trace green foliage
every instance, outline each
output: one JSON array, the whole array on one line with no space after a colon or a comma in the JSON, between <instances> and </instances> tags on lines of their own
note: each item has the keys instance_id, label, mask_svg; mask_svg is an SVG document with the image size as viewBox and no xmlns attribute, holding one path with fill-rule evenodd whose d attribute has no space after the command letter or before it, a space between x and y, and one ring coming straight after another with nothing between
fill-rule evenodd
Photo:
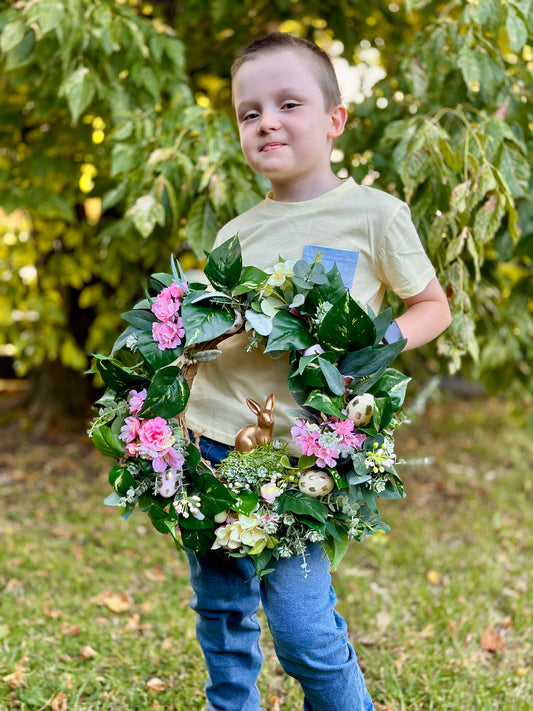
<instances>
[{"instance_id":1,"label":"green foliage","mask_svg":"<svg viewBox=\"0 0 533 711\"><path fill-rule=\"evenodd\" d=\"M387 109L376 113L373 99L362 106L342 140L347 166L355 153L357 163L370 146L370 165L355 171L362 180L371 175L376 185L395 192L410 204L412 215L448 295L453 315L452 325L439 340L439 355L444 356L453 372L460 368L483 380L494 389L513 383L520 388L520 380L531 383L530 361L533 338L531 287L531 184L531 49L532 17L529 2L500 3L489 0L472 3L449 2L442 12L433 2L411 3L411 9L424 9L431 19L414 34L412 45L404 49L398 70L379 85L377 90L389 103ZM524 291L518 319L516 302L518 283ZM368 144L368 129L372 109L373 135L376 140Z\"/></svg>"},{"instance_id":2,"label":"green foliage","mask_svg":"<svg viewBox=\"0 0 533 711\"><path fill-rule=\"evenodd\" d=\"M243 193L254 202L262 193L246 173L231 120L194 103L184 65L184 46L170 26L140 17L128 7L108 0L97 1L55 2L21 3L0 12L0 87L5 100L0 110L0 203L5 213L24 209L13 223L0 225L5 244L0 245L0 263L4 277L0 289L0 341L15 344L15 366L21 375L48 358L79 370L87 366L87 350L106 350L118 328L118 313L138 295L139 285L188 239L200 257L211 246L217 227L243 207ZM28 265L38 270L23 277L19 271Z\"/></svg>"},{"instance_id":3,"label":"green foliage","mask_svg":"<svg viewBox=\"0 0 533 711\"><path fill-rule=\"evenodd\" d=\"M81 371L87 366L87 353L106 350L117 334L120 312L139 297L146 275L167 264L170 254L191 248L198 261L209 250L219 225L259 200L267 185L245 166L230 113L229 68L234 57L249 40L276 26L316 41L369 70L372 62L380 64L386 76L351 106L347 132L336 142L342 157L335 166L341 173L396 194L409 202L413 218L450 299L454 322L437 344L442 361L482 379L492 388L531 385L533 212L530 201L532 10L527 0L438 3L434 0L410 0L397 8L384 0L367 6L348 0L333 3L269 0L152 3L145 16L111 0L43 0L36 2L22 1L0 9L0 87L4 100L0 109L0 203L5 213L23 210L0 222L0 343L14 344L16 370L22 375L49 359Z\"/></svg>"}]
</instances>

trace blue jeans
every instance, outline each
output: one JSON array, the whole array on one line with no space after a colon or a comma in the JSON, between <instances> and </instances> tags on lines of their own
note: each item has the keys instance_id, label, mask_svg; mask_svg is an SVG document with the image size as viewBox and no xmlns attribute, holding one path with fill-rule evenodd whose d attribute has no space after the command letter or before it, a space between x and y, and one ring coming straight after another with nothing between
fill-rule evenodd
<instances>
[{"instance_id":1,"label":"blue jeans","mask_svg":"<svg viewBox=\"0 0 533 711\"><path fill-rule=\"evenodd\" d=\"M365 686L354 649L349 642L346 623L335 610L336 597L331 584L330 567L320 544L310 544L307 549L308 573L305 578L298 555L273 562L273 570L259 581L250 558L229 558L217 550L203 557L188 553L191 585L194 591L190 606L197 612L196 632L205 658L208 675L206 690L208 711L260 711L260 698L257 681L262 664L262 655L259 643L260 627L256 613L262 604L272 636L276 653L285 672L299 681L304 692L304 711L372 711L374 707ZM229 450L227 446L201 438L200 447L203 457L214 464L224 458Z\"/></svg>"}]
</instances>

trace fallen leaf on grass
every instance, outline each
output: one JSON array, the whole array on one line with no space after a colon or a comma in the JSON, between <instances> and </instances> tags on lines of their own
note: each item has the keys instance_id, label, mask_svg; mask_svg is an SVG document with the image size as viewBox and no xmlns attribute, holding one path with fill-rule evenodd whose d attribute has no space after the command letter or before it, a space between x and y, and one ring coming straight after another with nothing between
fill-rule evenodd
<instances>
[{"instance_id":1,"label":"fallen leaf on grass","mask_svg":"<svg viewBox=\"0 0 533 711\"><path fill-rule=\"evenodd\" d=\"M149 623L140 623L140 613L134 613L127 621L126 625L124 629L127 631L141 631L151 629L152 625Z\"/></svg>"},{"instance_id":2,"label":"fallen leaf on grass","mask_svg":"<svg viewBox=\"0 0 533 711\"><path fill-rule=\"evenodd\" d=\"M384 632L388 628L392 621L392 617L391 613L386 610L383 610L378 613L377 618L377 626L380 632Z\"/></svg>"},{"instance_id":3,"label":"fallen leaf on grass","mask_svg":"<svg viewBox=\"0 0 533 711\"><path fill-rule=\"evenodd\" d=\"M8 684L13 689L18 688L22 682L25 671L25 665L29 656L25 653L15 665L15 671L2 677L2 680Z\"/></svg>"},{"instance_id":4,"label":"fallen leaf on grass","mask_svg":"<svg viewBox=\"0 0 533 711\"><path fill-rule=\"evenodd\" d=\"M440 581L440 576L438 572L434 570L430 570L426 572L426 577L428 581L431 585L438 585Z\"/></svg>"},{"instance_id":5,"label":"fallen leaf on grass","mask_svg":"<svg viewBox=\"0 0 533 711\"><path fill-rule=\"evenodd\" d=\"M487 627L482 634L481 639L481 645L482 649L486 651L493 652L504 650L505 646L502 637L497 630L491 627Z\"/></svg>"},{"instance_id":6,"label":"fallen leaf on grass","mask_svg":"<svg viewBox=\"0 0 533 711\"><path fill-rule=\"evenodd\" d=\"M271 706L270 711L280 711L280 697L278 696L271 696L270 701L272 705Z\"/></svg>"},{"instance_id":7,"label":"fallen leaf on grass","mask_svg":"<svg viewBox=\"0 0 533 711\"><path fill-rule=\"evenodd\" d=\"M4 589L4 594L10 594L14 592L18 593L22 590L23 586L21 581L15 578L8 579L8 581Z\"/></svg>"},{"instance_id":8,"label":"fallen leaf on grass","mask_svg":"<svg viewBox=\"0 0 533 711\"><path fill-rule=\"evenodd\" d=\"M51 706L52 711L68 711L67 698L65 692L60 692L52 699Z\"/></svg>"},{"instance_id":9,"label":"fallen leaf on grass","mask_svg":"<svg viewBox=\"0 0 533 711\"><path fill-rule=\"evenodd\" d=\"M147 686L149 690L155 692L159 692L164 691L167 687L166 683L158 677L153 677L147 682Z\"/></svg>"},{"instance_id":10,"label":"fallen leaf on grass","mask_svg":"<svg viewBox=\"0 0 533 711\"><path fill-rule=\"evenodd\" d=\"M92 647L88 645L84 645L81 649L79 655L81 659L85 660L90 659L96 656L97 656L97 652Z\"/></svg>"},{"instance_id":11,"label":"fallen leaf on grass","mask_svg":"<svg viewBox=\"0 0 533 711\"><path fill-rule=\"evenodd\" d=\"M427 639L431 638L435 636L435 631L434 626L432 623L428 623L423 629L420 634L421 639Z\"/></svg>"},{"instance_id":12,"label":"fallen leaf on grass","mask_svg":"<svg viewBox=\"0 0 533 711\"><path fill-rule=\"evenodd\" d=\"M79 624L72 625L69 623L65 622L61 627L63 633L69 636L74 636L72 637L78 636L82 632Z\"/></svg>"},{"instance_id":13,"label":"fallen leaf on grass","mask_svg":"<svg viewBox=\"0 0 533 711\"><path fill-rule=\"evenodd\" d=\"M155 565L150 568L143 571L146 578L153 582L166 582L166 576L165 571L163 567L159 565Z\"/></svg>"},{"instance_id":14,"label":"fallen leaf on grass","mask_svg":"<svg viewBox=\"0 0 533 711\"><path fill-rule=\"evenodd\" d=\"M112 593L109 591L105 591L91 600L99 606L105 606L113 612L118 613L123 612L131 608L134 600L126 593Z\"/></svg>"},{"instance_id":15,"label":"fallen leaf on grass","mask_svg":"<svg viewBox=\"0 0 533 711\"><path fill-rule=\"evenodd\" d=\"M71 530L65 526L59 525L55 525L51 530L52 536L59 538L69 538L71 535Z\"/></svg>"}]
</instances>

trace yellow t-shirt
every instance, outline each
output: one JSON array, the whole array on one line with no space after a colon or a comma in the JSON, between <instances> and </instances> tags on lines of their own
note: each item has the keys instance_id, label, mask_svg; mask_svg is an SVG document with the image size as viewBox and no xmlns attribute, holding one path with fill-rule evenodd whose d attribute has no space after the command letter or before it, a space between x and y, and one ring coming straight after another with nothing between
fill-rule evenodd
<instances>
[{"instance_id":1,"label":"yellow t-shirt","mask_svg":"<svg viewBox=\"0 0 533 711\"><path fill-rule=\"evenodd\" d=\"M244 266L255 266L263 269L274 266L280 257L286 260L300 260L306 245L357 252L357 261L350 290L352 297L378 313L387 286L403 300L421 293L436 273L423 249L406 204L382 191L359 185L350 178L334 189L316 198L300 202L278 202L269 197L226 224L217 235L215 247L237 234L240 242ZM272 391L276 396L274 438L290 443L290 429L295 420L284 412L289 408L298 408L287 387L288 356L276 360L256 348L246 352L250 333L242 332L223 341L219 347L223 354L213 361L200 365L192 389L186 416L188 427L194 431L221 443L233 445L236 433L245 425L255 424L256 418L246 404L246 397L263 404Z\"/></svg>"}]
</instances>

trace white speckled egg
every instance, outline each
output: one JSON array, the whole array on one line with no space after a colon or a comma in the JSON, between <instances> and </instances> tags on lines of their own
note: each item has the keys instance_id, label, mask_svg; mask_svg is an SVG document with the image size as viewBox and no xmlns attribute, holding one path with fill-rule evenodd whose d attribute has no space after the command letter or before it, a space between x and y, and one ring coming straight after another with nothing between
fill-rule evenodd
<instances>
[{"instance_id":1,"label":"white speckled egg","mask_svg":"<svg viewBox=\"0 0 533 711\"><path fill-rule=\"evenodd\" d=\"M356 427L362 427L369 424L373 416L374 406L374 396L369 393L364 393L353 398L348 404L346 408L348 418L354 423Z\"/></svg>"},{"instance_id":2,"label":"white speckled egg","mask_svg":"<svg viewBox=\"0 0 533 711\"><path fill-rule=\"evenodd\" d=\"M179 479L181 475L181 472L173 470L168 470L168 471L158 476L158 481L157 490L160 495L166 498L169 498L175 494L179 485Z\"/></svg>"},{"instance_id":3,"label":"white speckled egg","mask_svg":"<svg viewBox=\"0 0 533 711\"><path fill-rule=\"evenodd\" d=\"M331 492L334 487L334 482L331 476L325 472L320 470L308 469L301 473L299 480L299 487L300 491L314 498L318 498L326 495Z\"/></svg>"}]
</instances>

